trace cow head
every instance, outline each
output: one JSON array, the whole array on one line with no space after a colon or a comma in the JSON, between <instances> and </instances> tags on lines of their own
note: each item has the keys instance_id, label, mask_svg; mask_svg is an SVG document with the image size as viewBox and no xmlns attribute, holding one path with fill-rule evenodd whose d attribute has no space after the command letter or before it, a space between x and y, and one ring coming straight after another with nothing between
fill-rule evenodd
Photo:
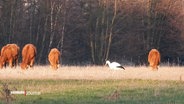
<instances>
[{"instance_id":1,"label":"cow head","mask_svg":"<svg viewBox=\"0 0 184 104\"><path fill-rule=\"evenodd\" d=\"M28 65L24 63L21 63L20 65L22 69L27 69L28 67Z\"/></svg>"},{"instance_id":2,"label":"cow head","mask_svg":"<svg viewBox=\"0 0 184 104\"><path fill-rule=\"evenodd\" d=\"M58 69L60 65L59 64L56 64L51 66L53 68L51 69L57 70Z\"/></svg>"},{"instance_id":3,"label":"cow head","mask_svg":"<svg viewBox=\"0 0 184 104\"><path fill-rule=\"evenodd\" d=\"M5 60L4 57L0 56L0 68L2 69L5 64Z\"/></svg>"}]
</instances>

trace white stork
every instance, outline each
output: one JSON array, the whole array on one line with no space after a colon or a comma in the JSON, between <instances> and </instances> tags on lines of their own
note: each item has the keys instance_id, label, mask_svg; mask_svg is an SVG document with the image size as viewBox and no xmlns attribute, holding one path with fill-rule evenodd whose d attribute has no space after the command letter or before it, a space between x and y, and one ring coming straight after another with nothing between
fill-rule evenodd
<instances>
[{"instance_id":1,"label":"white stork","mask_svg":"<svg viewBox=\"0 0 184 104\"><path fill-rule=\"evenodd\" d=\"M109 60L107 60L105 65L107 65L111 68L109 69L119 70L124 69L125 71L125 68L120 64L116 62L112 62L111 64Z\"/></svg>"}]
</instances>

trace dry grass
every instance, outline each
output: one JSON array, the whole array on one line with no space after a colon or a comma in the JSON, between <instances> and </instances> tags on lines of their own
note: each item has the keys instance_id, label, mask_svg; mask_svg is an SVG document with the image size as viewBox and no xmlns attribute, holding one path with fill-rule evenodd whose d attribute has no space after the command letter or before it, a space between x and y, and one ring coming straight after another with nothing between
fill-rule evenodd
<instances>
[{"instance_id":1,"label":"dry grass","mask_svg":"<svg viewBox=\"0 0 184 104\"><path fill-rule=\"evenodd\" d=\"M126 70L111 70L107 67L103 66L63 66L61 67L57 70L56 71L51 69L50 66L36 66L32 69L24 70L24 71L19 68L21 67L13 68L14 69L8 68L4 69L6 68L0 70L0 79L84 79L95 80L114 79L143 79L162 80L184 80L184 67L176 67L178 66L172 67L164 66L160 67L158 71L153 71L148 67L144 66L138 67L126 66Z\"/></svg>"}]
</instances>

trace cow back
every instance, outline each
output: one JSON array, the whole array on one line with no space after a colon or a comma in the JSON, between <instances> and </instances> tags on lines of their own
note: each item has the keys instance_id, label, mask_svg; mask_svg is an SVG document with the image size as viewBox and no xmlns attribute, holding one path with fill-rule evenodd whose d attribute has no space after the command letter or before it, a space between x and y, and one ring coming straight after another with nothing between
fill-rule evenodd
<instances>
[{"instance_id":1,"label":"cow back","mask_svg":"<svg viewBox=\"0 0 184 104\"><path fill-rule=\"evenodd\" d=\"M149 53L148 57L148 61L150 65L153 69L157 69L158 64L159 66L160 60L160 54L158 50L154 49L152 49Z\"/></svg>"},{"instance_id":2,"label":"cow back","mask_svg":"<svg viewBox=\"0 0 184 104\"><path fill-rule=\"evenodd\" d=\"M51 49L50 53L49 51L48 59L53 69L57 69L59 65L60 51L56 48L52 48L54 49Z\"/></svg>"},{"instance_id":3,"label":"cow back","mask_svg":"<svg viewBox=\"0 0 184 104\"><path fill-rule=\"evenodd\" d=\"M20 49L18 45L14 44L8 44L4 46L3 46L1 50L0 66L1 68L1 65L4 65L4 63L9 62L10 67L13 67L13 63L15 63L15 67L18 63L18 57L19 51Z\"/></svg>"},{"instance_id":4,"label":"cow back","mask_svg":"<svg viewBox=\"0 0 184 104\"><path fill-rule=\"evenodd\" d=\"M36 53L36 47L32 44L27 44L23 47L22 52L22 59L21 68L23 69L27 68L27 65L30 65L31 61L35 59Z\"/></svg>"}]
</instances>

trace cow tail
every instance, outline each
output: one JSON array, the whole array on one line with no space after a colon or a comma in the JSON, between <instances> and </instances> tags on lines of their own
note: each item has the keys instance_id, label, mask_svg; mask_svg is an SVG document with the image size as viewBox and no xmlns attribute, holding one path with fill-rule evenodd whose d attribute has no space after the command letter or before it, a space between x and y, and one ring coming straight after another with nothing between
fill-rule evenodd
<instances>
[{"instance_id":1,"label":"cow tail","mask_svg":"<svg viewBox=\"0 0 184 104\"><path fill-rule=\"evenodd\" d=\"M57 55L56 57L56 52L54 52L54 59L53 60L55 61L53 62L57 64L57 57L56 59Z\"/></svg>"}]
</instances>

